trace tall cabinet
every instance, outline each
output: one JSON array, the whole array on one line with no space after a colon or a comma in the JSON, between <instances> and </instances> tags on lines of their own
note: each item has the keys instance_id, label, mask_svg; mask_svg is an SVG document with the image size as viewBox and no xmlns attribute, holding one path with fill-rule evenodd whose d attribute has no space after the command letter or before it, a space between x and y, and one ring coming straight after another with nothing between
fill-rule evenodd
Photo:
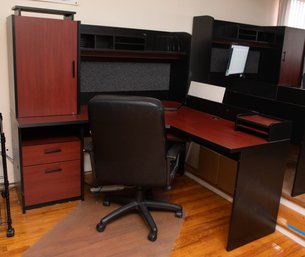
<instances>
[{"instance_id":1,"label":"tall cabinet","mask_svg":"<svg viewBox=\"0 0 305 257\"><path fill-rule=\"evenodd\" d=\"M303 72L304 52L305 34L305 30L294 28L286 27L282 27L284 37L282 47L282 53L280 65L280 71L278 85L291 85L295 87L300 87Z\"/></svg>"},{"instance_id":2,"label":"tall cabinet","mask_svg":"<svg viewBox=\"0 0 305 257\"><path fill-rule=\"evenodd\" d=\"M13 138L14 169L18 192L24 211L31 208L62 201L82 198L82 174L81 169L83 160L81 155L82 127L76 120L78 116L78 105L77 101L78 83L78 38L79 22L73 20L74 12L66 12L54 10L33 8L17 6L13 8L16 14L8 17L8 39L11 40L10 46L11 78L11 114ZM36 12L63 15L65 19L43 18L22 16L20 12Z\"/></svg>"}]
</instances>

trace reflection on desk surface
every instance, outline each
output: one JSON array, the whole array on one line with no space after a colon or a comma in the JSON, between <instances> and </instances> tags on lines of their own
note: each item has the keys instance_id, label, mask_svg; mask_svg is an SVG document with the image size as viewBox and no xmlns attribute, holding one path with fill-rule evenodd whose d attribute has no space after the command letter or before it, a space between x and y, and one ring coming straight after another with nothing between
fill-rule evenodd
<instances>
[{"instance_id":1,"label":"reflection on desk surface","mask_svg":"<svg viewBox=\"0 0 305 257\"><path fill-rule=\"evenodd\" d=\"M268 144L268 141L253 135L238 131L234 130L234 122L220 118L215 118L215 116L206 113L184 106L183 106L175 112L166 112L165 114L166 124L185 133L202 139L217 145L231 152L236 152L244 148L264 144Z\"/></svg>"}]
</instances>

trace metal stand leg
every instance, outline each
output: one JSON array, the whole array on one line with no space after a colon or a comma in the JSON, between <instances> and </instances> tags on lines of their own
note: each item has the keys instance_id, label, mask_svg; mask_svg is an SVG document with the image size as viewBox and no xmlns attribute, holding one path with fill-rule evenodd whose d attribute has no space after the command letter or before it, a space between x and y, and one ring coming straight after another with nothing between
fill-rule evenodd
<instances>
[{"instance_id":1,"label":"metal stand leg","mask_svg":"<svg viewBox=\"0 0 305 257\"><path fill-rule=\"evenodd\" d=\"M7 172L6 153L5 141L6 142L5 136L3 132L2 121L2 115L0 112L0 117L1 137L1 152L3 168L4 186L4 190L2 193L2 197L5 198L6 203L7 219L7 226L8 224L7 233L7 237L11 237L14 236L15 232L13 227L12 226L12 222L10 210L9 191L9 184Z\"/></svg>"}]
</instances>

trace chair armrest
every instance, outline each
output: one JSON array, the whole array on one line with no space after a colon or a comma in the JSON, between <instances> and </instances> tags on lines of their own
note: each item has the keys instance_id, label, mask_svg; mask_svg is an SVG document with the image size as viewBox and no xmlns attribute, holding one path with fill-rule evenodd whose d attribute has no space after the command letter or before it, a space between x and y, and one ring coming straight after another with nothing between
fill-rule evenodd
<instances>
[{"instance_id":1,"label":"chair armrest","mask_svg":"<svg viewBox=\"0 0 305 257\"><path fill-rule=\"evenodd\" d=\"M171 188L171 182L173 179L178 169L179 162L180 158L180 154L182 149L182 144L176 143L178 144L175 144L171 147L170 148L167 153L167 160L169 173L168 180L166 188L166 190L170 190Z\"/></svg>"},{"instance_id":2,"label":"chair armrest","mask_svg":"<svg viewBox=\"0 0 305 257\"><path fill-rule=\"evenodd\" d=\"M169 149L167 153L167 157L169 161L175 161L179 155L179 153L180 153L182 149L182 145L178 143L176 144L175 144Z\"/></svg>"}]
</instances>

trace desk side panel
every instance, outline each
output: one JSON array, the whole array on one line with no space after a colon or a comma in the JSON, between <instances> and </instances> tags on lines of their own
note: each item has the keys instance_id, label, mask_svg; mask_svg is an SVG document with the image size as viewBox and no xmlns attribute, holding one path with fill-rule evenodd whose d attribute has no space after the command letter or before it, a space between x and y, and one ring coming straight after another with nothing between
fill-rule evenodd
<instances>
[{"instance_id":1,"label":"desk side panel","mask_svg":"<svg viewBox=\"0 0 305 257\"><path fill-rule=\"evenodd\" d=\"M12 138L13 159L13 167L15 188L16 188L18 199L21 204L22 208L23 213L24 211L24 195L23 186L22 165L22 152L20 151L21 147L21 132L19 128L18 129L18 124L14 113L11 112L11 118Z\"/></svg>"},{"instance_id":2,"label":"desk side panel","mask_svg":"<svg viewBox=\"0 0 305 257\"><path fill-rule=\"evenodd\" d=\"M272 233L275 229L283 182L288 146L288 141L276 142L251 148L241 152L237 177L233 204L227 246L227 250L232 250L240 246Z\"/></svg>"}]
</instances>

